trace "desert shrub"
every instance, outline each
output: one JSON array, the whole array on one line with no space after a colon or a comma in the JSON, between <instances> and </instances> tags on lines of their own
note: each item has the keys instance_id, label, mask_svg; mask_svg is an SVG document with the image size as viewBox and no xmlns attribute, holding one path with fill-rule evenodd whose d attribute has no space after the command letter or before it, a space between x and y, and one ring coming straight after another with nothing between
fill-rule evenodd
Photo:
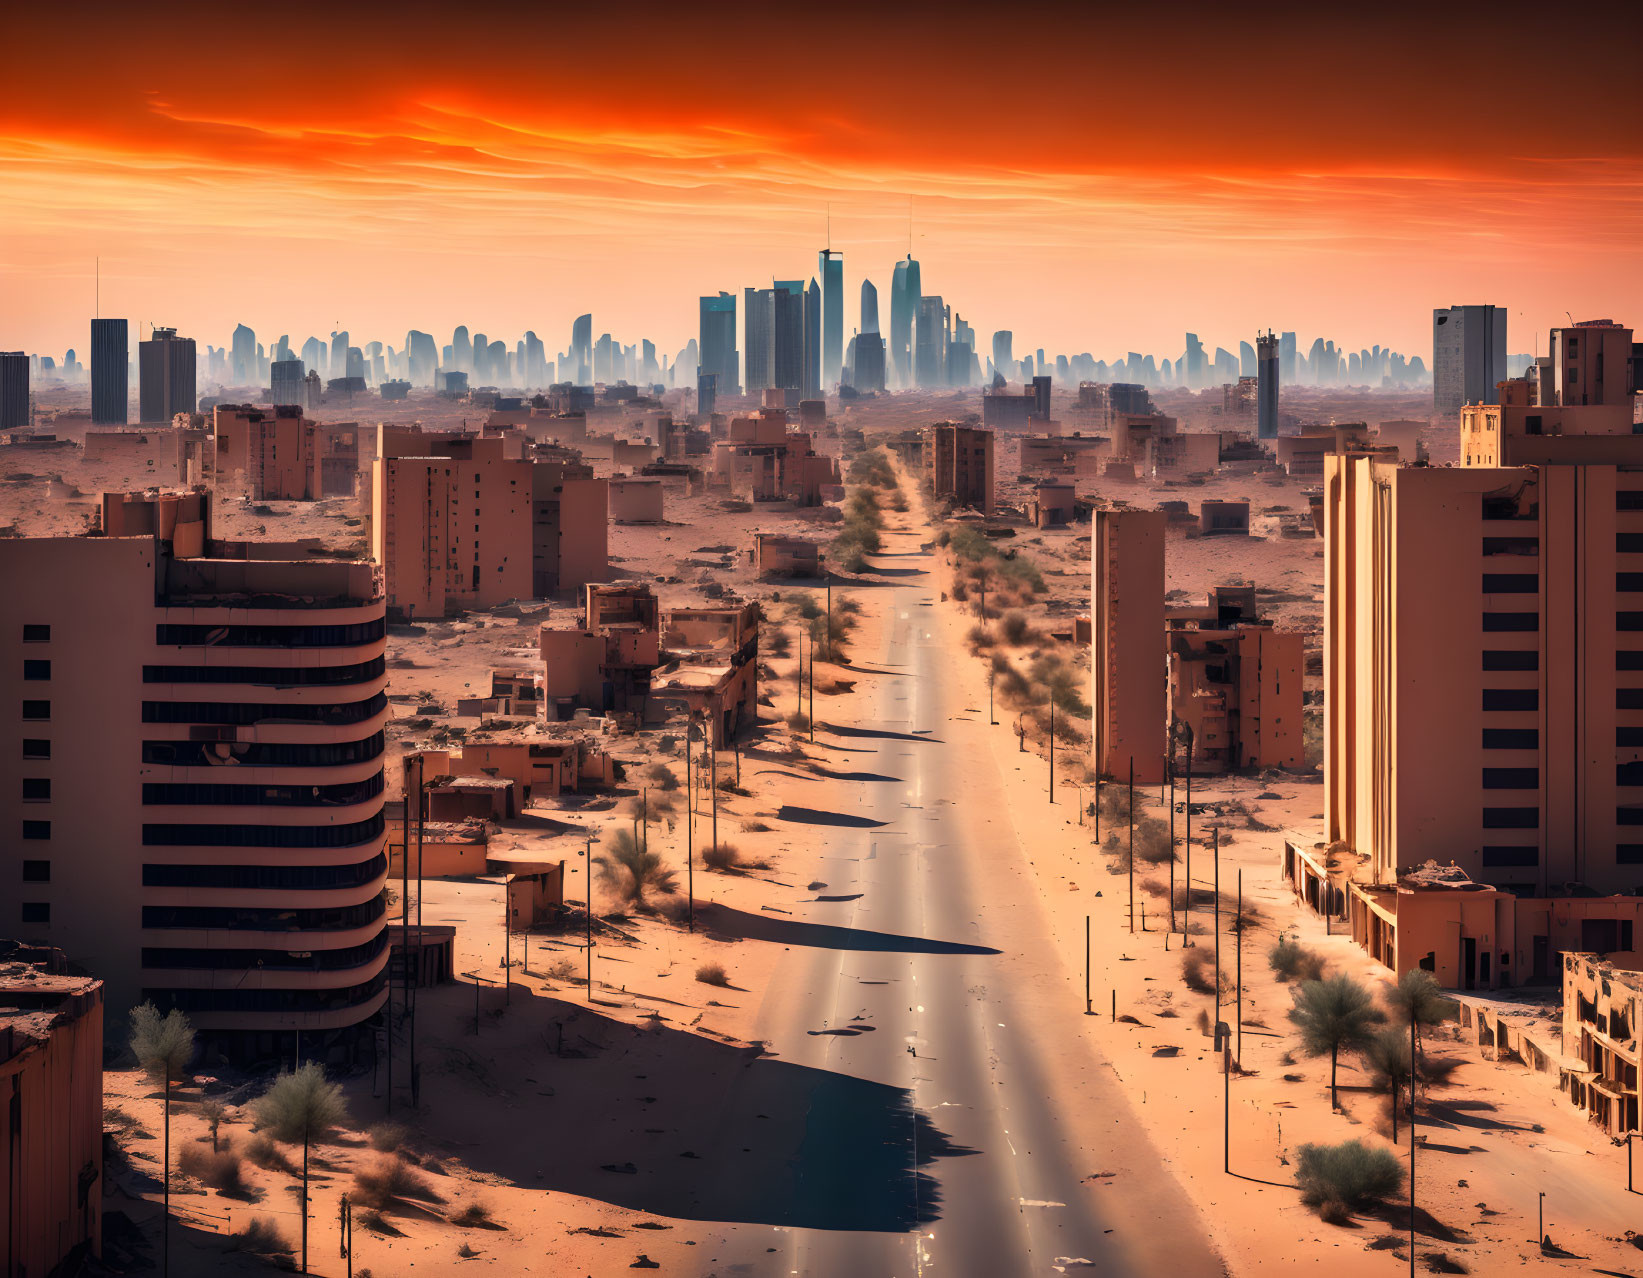
<instances>
[{"instance_id":1,"label":"desert shrub","mask_svg":"<svg viewBox=\"0 0 1643 1278\"><path fill-rule=\"evenodd\" d=\"M785 658L790 655L792 646L791 638L786 630L778 626L771 626L761 629L760 642L761 651L764 655L779 658Z\"/></svg>"},{"instance_id":2,"label":"desert shrub","mask_svg":"<svg viewBox=\"0 0 1643 1278\"><path fill-rule=\"evenodd\" d=\"M480 1253L469 1244L465 1242L457 1248L457 1257L464 1259L469 1259L478 1257Z\"/></svg>"},{"instance_id":3,"label":"desert shrub","mask_svg":"<svg viewBox=\"0 0 1643 1278\"><path fill-rule=\"evenodd\" d=\"M153 1078L164 1078L168 1073L175 1079L187 1066L194 1054L195 1034L187 1018L180 1010L173 1009L162 1018L153 1002L145 1002L131 1010L129 1016L131 1029L130 1045L139 1065Z\"/></svg>"},{"instance_id":4,"label":"desert shrub","mask_svg":"<svg viewBox=\"0 0 1643 1278\"><path fill-rule=\"evenodd\" d=\"M1030 627L1026 616L1020 612L1012 611L1005 615L1002 622L1002 630L1005 639L1013 645L1021 645L1027 638L1030 632Z\"/></svg>"},{"instance_id":5,"label":"desert shrub","mask_svg":"<svg viewBox=\"0 0 1643 1278\"><path fill-rule=\"evenodd\" d=\"M307 1140L319 1140L332 1128L343 1124L347 1118L347 1110L340 1085L327 1081L322 1065L311 1062L292 1072L282 1073L251 1106L257 1127L268 1131L275 1139L289 1143Z\"/></svg>"},{"instance_id":6,"label":"desert shrub","mask_svg":"<svg viewBox=\"0 0 1643 1278\"><path fill-rule=\"evenodd\" d=\"M724 872L743 867L739 851L734 845L719 843L704 847L699 855L703 864L707 869Z\"/></svg>"},{"instance_id":7,"label":"desert shrub","mask_svg":"<svg viewBox=\"0 0 1643 1278\"><path fill-rule=\"evenodd\" d=\"M720 987L727 987L730 981L722 964L715 962L706 962L697 967L695 978L698 982Z\"/></svg>"},{"instance_id":8,"label":"desert shrub","mask_svg":"<svg viewBox=\"0 0 1643 1278\"><path fill-rule=\"evenodd\" d=\"M888 456L883 448L875 448L860 454L852 460L845 476L849 483L884 488L897 488L894 471Z\"/></svg>"},{"instance_id":9,"label":"desert shrub","mask_svg":"<svg viewBox=\"0 0 1643 1278\"><path fill-rule=\"evenodd\" d=\"M1050 653L1034 659L1027 676L1035 688L1034 701L1050 700L1065 714L1088 718L1092 712L1083 697L1083 677L1078 670Z\"/></svg>"},{"instance_id":10,"label":"desert shrub","mask_svg":"<svg viewBox=\"0 0 1643 1278\"><path fill-rule=\"evenodd\" d=\"M213 1153L218 1150L220 1127L226 1116L225 1106L219 1101L213 1098L206 1098L201 1101L197 1109L202 1119L206 1123L211 1141Z\"/></svg>"},{"instance_id":11,"label":"desert shrub","mask_svg":"<svg viewBox=\"0 0 1643 1278\"><path fill-rule=\"evenodd\" d=\"M1302 1191L1303 1201L1323 1211L1324 1207L1350 1208L1389 1197L1402 1186L1404 1173L1399 1160L1387 1150L1368 1147L1355 1139L1336 1145L1305 1144L1298 1149L1296 1181Z\"/></svg>"},{"instance_id":12,"label":"desert shrub","mask_svg":"<svg viewBox=\"0 0 1643 1278\"><path fill-rule=\"evenodd\" d=\"M974 648L988 648L993 646L996 641L993 632L989 627L978 623L969 629L966 636L967 642Z\"/></svg>"},{"instance_id":13,"label":"desert shrub","mask_svg":"<svg viewBox=\"0 0 1643 1278\"><path fill-rule=\"evenodd\" d=\"M579 975L577 967L569 958L559 958L548 966L545 974L550 979L565 981L576 979Z\"/></svg>"},{"instance_id":14,"label":"desert shrub","mask_svg":"<svg viewBox=\"0 0 1643 1278\"><path fill-rule=\"evenodd\" d=\"M181 1172L211 1189L230 1194L241 1194L245 1191L242 1156L231 1149L208 1150L202 1144L184 1144L178 1155L177 1166Z\"/></svg>"},{"instance_id":15,"label":"desert shrub","mask_svg":"<svg viewBox=\"0 0 1643 1278\"><path fill-rule=\"evenodd\" d=\"M799 732L808 731L810 724L809 716L799 710L786 715L785 721L792 730Z\"/></svg>"},{"instance_id":16,"label":"desert shrub","mask_svg":"<svg viewBox=\"0 0 1643 1278\"><path fill-rule=\"evenodd\" d=\"M1213 951L1207 948L1193 948L1182 951L1182 976L1189 989L1200 994L1216 994L1215 967ZM1230 989L1224 973L1221 978L1221 991L1224 995Z\"/></svg>"},{"instance_id":17,"label":"desert shrub","mask_svg":"<svg viewBox=\"0 0 1643 1278\"><path fill-rule=\"evenodd\" d=\"M453 1223L463 1227L488 1227L491 1223L492 1214L489 1206L482 1201L476 1199L469 1202L449 1218Z\"/></svg>"},{"instance_id":18,"label":"desert shrub","mask_svg":"<svg viewBox=\"0 0 1643 1278\"><path fill-rule=\"evenodd\" d=\"M379 1154L371 1161L356 1168L350 1198L355 1204L380 1211L390 1209L401 1200L412 1199L436 1203L439 1199L426 1180L396 1154Z\"/></svg>"},{"instance_id":19,"label":"desert shrub","mask_svg":"<svg viewBox=\"0 0 1643 1278\"><path fill-rule=\"evenodd\" d=\"M1322 957L1293 938L1280 936L1277 942L1268 952L1268 965L1280 981L1317 981L1323 979L1324 961Z\"/></svg>"},{"instance_id":20,"label":"desert shrub","mask_svg":"<svg viewBox=\"0 0 1643 1278\"><path fill-rule=\"evenodd\" d=\"M906 497L899 488L894 491L889 500L889 509L898 513L908 512L909 504Z\"/></svg>"},{"instance_id":21,"label":"desert shrub","mask_svg":"<svg viewBox=\"0 0 1643 1278\"><path fill-rule=\"evenodd\" d=\"M244 1156L254 1164L267 1170L276 1171L289 1175L297 1173L296 1167L270 1136L264 1133L252 1137L244 1147Z\"/></svg>"},{"instance_id":22,"label":"desert shrub","mask_svg":"<svg viewBox=\"0 0 1643 1278\"><path fill-rule=\"evenodd\" d=\"M650 852L628 830L618 830L611 839L610 850L594 857L602 884L623 903L641 911L650 911L652 907L647 897L648 891L664 896L674 895L677 891L676 872L666 865L658 854Z\"/></svg>"},{"instance_id":23,"label":"desert shrub","mask_svg":"<svg viewBox=\"0 0 1643 1278\"><path fill-rule=\"evenodd\" d=\"M368 1132L369 1143L374 1150L385 1152L394 1152L401 1149L409 1135L407 1128L401 1124L389 1121L385 1121L373 1125Z\"/></svg>"},{"instance_id":24,"label":"desert shrub","mask_svg":"<svg viewBox=\"0 0 1643 1278\"><path fill-rule=\"evenodd\" d=\"M233 1248L251 1254L264 1256L289 1255L293 1249L280 1233L274 1221L266 1217L254 1217L241 1229L233 1235Z\"/></svg>"}]
</instances>

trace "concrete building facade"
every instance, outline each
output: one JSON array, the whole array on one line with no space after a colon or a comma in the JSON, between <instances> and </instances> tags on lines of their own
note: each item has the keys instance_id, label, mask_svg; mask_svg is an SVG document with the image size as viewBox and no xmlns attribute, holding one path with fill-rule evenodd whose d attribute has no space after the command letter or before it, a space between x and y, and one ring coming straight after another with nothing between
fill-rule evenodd
<instances>
[{"instance_id":1,"label":"concrete building facade","mask_svg":"<svg viewBox=\"0 0 1643 1278\"><path fill-rule=\"evenodd\" d=\"M1100 510L1095 512L1092 533L1092 662L1095 753L1098 773L1116 780L1129 778L1132 760L1136 783L1156 784L1164 777L1166 749L1165 567L1166 516L1162 511Z\"/></svg>"},{"instance_id":2,"label":"concrete building facade","mask_svg":"<svg viewBox=\"0 0 1643 1278\"><path fill-rule=\"evenodd\" d=\"M971 506L989 515L995 510L994 434L991 430L962 426L947 421L929 428L924 451L927 469L927 481L934 496L951 499L955 506Z\"/></svg>"},{"instance_id":3,"label":"concrete building facade","mask_svg":"<svg viewBox=\"0 0 1643 1278\"><path fill-rule=\"evenodd\" d=\"M62 974L60 962L32 963L30 952L13 949L8 961L0 962L0 1102L0 1236L5 1274L20 1276L78 1272L77 1260L101 1256L103 1111L103 986L97 979ZM47 950L41 956L61 957Z\"/></svg>"},{"instance_id":4,"label":"concrete building facade","mask_svg":"<svg viewBox=\"0 0 1643 1278\"><path fill-rule=\"evenodd\" d=\"M9 583L8 621L0 630L0 712L12 725L0 743L0 770L22 782L0 792L0 877L19 938L56 947L107 980L110 1008L117 1015L144 999L184 1010L206 1037L232 1040L250 1054L275 1051L297 1029L317 1054L374 1015L384 999L382 752L387 718L384 603L380 574L367 562L225 559L211 538L208 494L158 498L152 535L17 539L0 544L0 578Z\"/></svg>"},{"instance_id":5,"label":"concrete building facade","mask_svg":"<svg viewBox=\"0 0 1643 1278\"><path fill-rule=\"evenodd\" d=\"M371 556L384 567L389 611L397 617L438 617L463 608L486 609L514 599L543 598L608 576L608 484L582 465L507 458L507 439L416 435L383 429L372 471Z\"/></svg>"}]
</instances>

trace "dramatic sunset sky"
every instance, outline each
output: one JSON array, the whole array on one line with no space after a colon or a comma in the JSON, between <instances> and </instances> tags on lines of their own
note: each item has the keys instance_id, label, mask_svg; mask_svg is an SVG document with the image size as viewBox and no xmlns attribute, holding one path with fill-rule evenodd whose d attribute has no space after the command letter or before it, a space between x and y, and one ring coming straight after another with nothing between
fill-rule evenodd
<instances>
[{"instance_id":1,"label":"dramatic sunset sky","mask_svg":"<svg viewBox=\"0 0 1643 1278\"><path fill-rule=\"evenodd\" d=\"M892 262L908 249L908 214L927 292L940 292L981 334L1012 327L1018 350L1180 353L1184 328L1231 349L1265 326L1428 354L1432 305L1489 301L1511 308L1511 350L1528 352L1552 322L1606 315L1643 327L1643 113L1639 5L1604 2L1573 10L1504 4L1127 6L1117 15L1025 5L579 5L442 4L21 6L6 20L14 42L0 102L0 349L86 350L95 256L102 257L102 313L161 323L219 345L241 319L267 341L342 328L398 346L411 325L447 341L456 322L509 340L531 327L557 352L581 310L625 342L647 334L670 356L695 332L697 295L813 273L831 203L833 245L845 250L850 327L862 273L875 279L886 311Z\"/></svg>"}]
</instances>

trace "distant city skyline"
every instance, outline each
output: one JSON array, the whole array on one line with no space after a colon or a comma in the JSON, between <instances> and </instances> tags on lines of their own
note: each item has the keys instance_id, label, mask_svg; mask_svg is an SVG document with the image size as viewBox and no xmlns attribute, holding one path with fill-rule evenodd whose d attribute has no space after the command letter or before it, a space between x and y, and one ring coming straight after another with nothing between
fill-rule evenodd
<instances>
[{"instance_id":1,"label":"distant city skyline","mask_svg":"<svg viewBox=\"0 0 1643 1278\"><path fill-rule=\"evenodd\" d=\"M1043 69L1039 42L975 38L998 15L954 5L903 41L865 13L838 82L825 94L774 94L745 68L799 35L798 15L752 12L725 37L686 29L671 10L635 13L652 37L621 46L622 76L608 79L608 28L591 14L508 11L496 22L443 23L436 50L409 17L324 10L325 37L304 49L302 96L247 94L242 76L194 74L198 67L241 65L266 39L262 15L181 3L161 33L141 8L116 9L69 30L51 10L22 10L7 31L27 53L0 108L0 233L8 249L0 290L0 349L85 350L100 255L102 313L217 334L249 314L268 332L399 332L460 314L494 332L555 331L565 315L596 309L606 331L646 335L674 350L695 332L697 298L775 278L809 278L822 245L844 252L847 340L861 277L888 290L894 262L911 250L940 294L982 333L1012 329L1018 350L1171 350L1185 327L1224 343L1273 327L1426 353L1432 307L1498 298L1507 279L1513 331L1541 334L1566 315L1619 315L1643 287L1643 142L1634 113L1615 108L1583 120L1576 154L1552 102L1630 80L1635 43L1600 36L1539 49L1534 93L1456 95L1438 112L1410 85L1441 86L1461 67L1515 64L1531 26L1500 5L1485 18L1393 3L1375 11L1384 34L1373 59L1345 55L1361 37L1348 13L1274 12L1274 39L1222 19L1160 24L1148 13L1049 14L1044 25L1060 47L1157 50L1103 67L1104 100L1141 104L1117 116ZM498 74L499 33L514 47L565 50L551 85L522 85ZM1035 93L982 109L969 85L1031 79ZM712 67L713 92L681 96L673 82L679 65ZM955 112L929 110L930 84L954 86ZM929 75L906 76L909 56Z\"/></svg>"}]
</instances>

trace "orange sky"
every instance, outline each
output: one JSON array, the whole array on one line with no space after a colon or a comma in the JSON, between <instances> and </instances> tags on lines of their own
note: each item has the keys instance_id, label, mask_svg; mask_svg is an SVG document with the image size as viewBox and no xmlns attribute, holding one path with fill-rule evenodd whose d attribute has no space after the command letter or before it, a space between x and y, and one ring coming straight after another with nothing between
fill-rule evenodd
<instances>
[{"instance_id":1,"label":"orange sky","mask_svg":"<svg viewBox=\"0 0 1643 1278\"><path fill-rule=\"evenodd\" d=\"M397 345L412 325L446 340L456 322L511 340L529 326L558 351L579 311L627 342L647 334L670 356L694 332L698 294L813 273L829 203L846 264L850 327L863 271L877 282L887 312L890 266L906 250L909 202L926 291L941 293L982 335L1010 326L1018 346L1111 357L1131 348L1174 357L1186 328L1231 349L1261 326L1427 353L1431 306L1488 300L1511 307L1511 349L1528 351L1565 312L1643 323L1643 117L1638 101L1639 5L1584 6L1577 24L1529 6L1355 6L1358 17L1331 17L1332 5L1130 6L1128 18L1032 7L841 5L802 20L768 16L774 6L581 7L575 17L497 5L203 7L184 4L83 19L36 4L21 16L24 55L0 97L0 349L85 350L94 256L101 255L103 313L169 324L218 345L242 319L266 341L344 328Z\"/></svg>"}]
</instances>

